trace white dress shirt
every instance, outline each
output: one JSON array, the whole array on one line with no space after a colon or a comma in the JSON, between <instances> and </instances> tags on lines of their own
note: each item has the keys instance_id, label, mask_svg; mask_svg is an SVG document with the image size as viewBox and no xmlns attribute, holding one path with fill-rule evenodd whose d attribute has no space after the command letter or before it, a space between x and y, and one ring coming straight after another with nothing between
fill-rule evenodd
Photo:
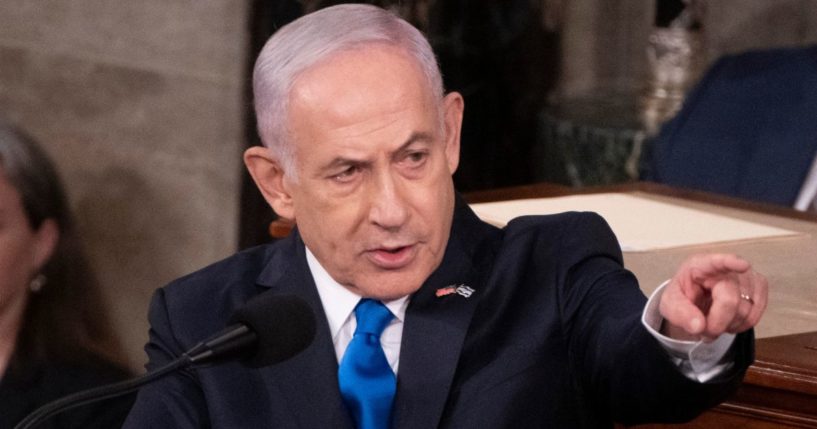
<instances>
[{"instance_id":1,"label":"white dress shirt","mask_svg":"<svg viewBox=\"0 0 817 429\"><path fill-rule=\"evenodd\" d=\"M686 341L676 340L659 333L663 320L658 307L665 287L669 284L669 279L656 289L650 297L642 315L642 323L646 328L662 345L670 355L672 360L686 377L701 382L706 382L728 370L734 363L730 360L724 361L724 357L729 350L735 339L735 335L727 333L719 336L715 341L708 343L701 341Z\"/></svg>"},{"instance_id":2,"label":"white dress shirt","mask_svg":"<svg viewBox=\"0 0 817 429\"><path fill-rule=\"evenodd\" d=\"M647 329L669 353L673 361L687 378L701 382L708 381L731 367L732 362L721 363L734 340L734 334L723 334L715 341L710 343L674 340L659 333L660 327L663 320L658 310L658 304L667 280L651 296L642 315L642 322ZM339 363L353 335L356 327L354 309L361 297L338 283L329 275L307 247L306 252L307 262L317 288L327 319L337 358ZM409 301L409 295L395 300L383 303L395 316L381 335L381 343L388 362L394 373L398 373L401 340L406 311Z\"/></svg>"},{"instance_id":3,"label":"white dress shirt","mask_svg":"<svg viewBox=\"0 0 817 429\"><path fill-rule=\"evenodd\" d=\"M356 327L356 321L354 310L361 297L335 281L326 271L307 247L306 252L308 265L313 276L327 319L337 358L339 363L352 338ZM395 316L383 332L381 336L381 343L390 367L397 374L405 313L409 302L409 296L383 303L391 312Z\"/></svg>"}]
</instances>

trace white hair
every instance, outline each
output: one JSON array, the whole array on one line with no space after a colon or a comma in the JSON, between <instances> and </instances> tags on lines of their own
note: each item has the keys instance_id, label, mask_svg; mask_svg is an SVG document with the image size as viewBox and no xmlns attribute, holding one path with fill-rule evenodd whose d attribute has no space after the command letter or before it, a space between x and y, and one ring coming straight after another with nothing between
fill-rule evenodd
<instances>
[{"instance_id":1,"label":"white hair","mask_svg":"<svg viewBox=\"0 0 817 429\"><path fill-rule=\"evenodd\" d=\"M311 67L341 52L355 49L367 44L386 44L402 48L421 68L435 97L441 100L443 96L442 78L436 59L429 43L420 31L404 20L390 12L375 6L362 4L343 4L323 9L304 16L279 29L265 44L255 64L253 75L254 104L259 134L263 143L279 161L287 175L294 178L295 168L295 155L288 128L288 116L290 92L298 76Z\"/></svg>"}]
</instances>

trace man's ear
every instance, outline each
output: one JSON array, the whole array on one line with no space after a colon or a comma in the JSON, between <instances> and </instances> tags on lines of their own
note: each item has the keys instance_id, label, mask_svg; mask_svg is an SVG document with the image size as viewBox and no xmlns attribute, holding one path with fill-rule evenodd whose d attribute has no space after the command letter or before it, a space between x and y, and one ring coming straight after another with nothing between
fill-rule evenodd
<instances>
[{"instance_id":1,"label":"man's ear","mask_svg":"<svg viewBox=\"0 0 817 429\"><path fill-rule=\"evenodd\" d=\"M244 153L244 162L256 185L265 199L277 215L290 220L294 220L294 208L291 193L282 168L280 164L272 155L268 148L260 146L254 146L247 149Z\"/></svg>"},{"instance_id":2,"label":"man's ear","mask_svg":"<svg viewBox=\"0 0 817 429\"><path fill-rule=\"evenodd\" d=\"M460 154L460 139L464 108L464 101L462 96L457 92L451 92L445 96L442 103L444 119L445 143L445 154L450 174L454 174L458 166Z\"/></svg>"}]
</instances>

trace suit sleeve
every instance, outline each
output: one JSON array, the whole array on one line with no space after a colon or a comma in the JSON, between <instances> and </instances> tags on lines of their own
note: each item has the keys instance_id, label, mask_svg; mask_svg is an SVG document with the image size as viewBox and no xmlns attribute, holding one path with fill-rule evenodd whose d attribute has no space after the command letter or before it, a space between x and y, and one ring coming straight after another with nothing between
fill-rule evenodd
<instances>
[{"instance_id":1,"label":"suit sleeve","mask_svg":"<svg viewBox=\"0 0 817 429\"><path fill-rule=\"evenodd\" d=\"M210 426L207 416L207 408L202 390L192 370L180 370L172 373L152 383L141 388L134 405L123 427L129 429L152 428L205 428ZM149 341L145 348L148 357L147 370L153 371L166 365L183 354L185 350L176 339L167 309L167 303L164 290L160 289L155 294L150 305L149 316L150 328Z\"/></svg>"},{"instance_id":2,"label":"suit sleeve","mask_svg":"<svg viewBox=\"0 0 817 429\"><path fill-rule=\"evenodd\" d=\"M583 214L574 218L576 222L562 236L569 254L577 256L566 261L562 298L563 322L570 338L569 349L577 380L590 406L606 410L615 421L630 424L654 421L677 422L689 420L708 408L720 402L736 389L752 359L752 332L739 335L734 346L736 363L732 371L707 383L699 383L686 378L671 360L668 354L639 322L646 300L633 274L623 268L621 252L614 235L602 218L594 214Z\"/></svg>"}]
</instances>

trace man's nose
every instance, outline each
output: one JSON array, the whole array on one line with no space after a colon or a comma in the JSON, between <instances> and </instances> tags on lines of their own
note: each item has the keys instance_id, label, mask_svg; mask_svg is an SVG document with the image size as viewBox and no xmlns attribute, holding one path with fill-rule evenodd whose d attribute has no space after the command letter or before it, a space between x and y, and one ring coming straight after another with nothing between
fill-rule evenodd
<instances>
[{"instance_id":1,"label":"man's nose","mask_svg":"<svg viewBox=\"0 0 817 429\"><path fill-rule=\"evenodd\" d=\"M399 229L407 221L409 212L406 203L403 186L389 172L385 172L377 176L370 197L371 205L369 216L371 222L385 229L392 230Z\"/></svg>"}]
</instances>

